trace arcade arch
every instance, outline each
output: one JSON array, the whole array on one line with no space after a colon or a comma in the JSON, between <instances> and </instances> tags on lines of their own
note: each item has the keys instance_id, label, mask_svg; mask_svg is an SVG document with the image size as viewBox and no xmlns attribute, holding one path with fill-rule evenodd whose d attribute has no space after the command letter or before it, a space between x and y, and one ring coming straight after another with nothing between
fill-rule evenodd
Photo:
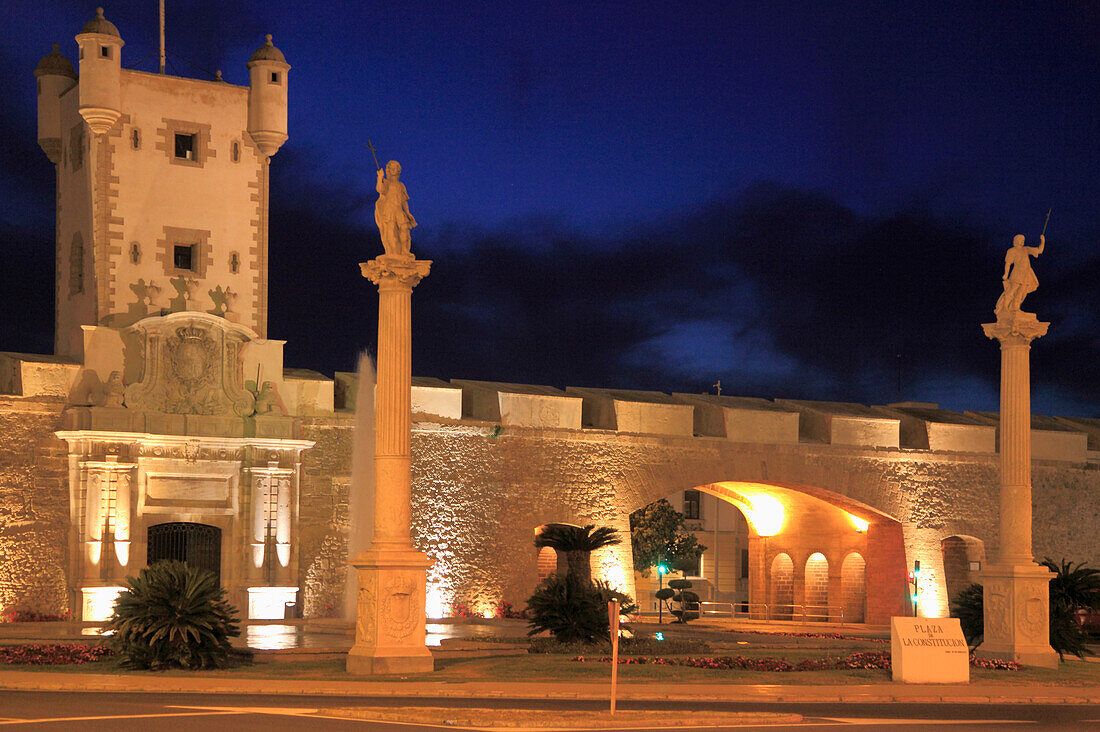
<instances>
[{"instance_id":1,"label":"arcade arch","mask_svg":"<svg viewBox=\"0 0 1100 732\"><path fill-rule=\"evenodd\" d=\"M755 616L766 611L772 619L802 618L804 612L807 620L886 624L891 616L905 614L906 581L904 549L900 522L881 512L846 497L817 487L780 483L724 481L691 487L735 507L746 523L744 555L746 593L735 600L721 600L721 592L731 586L720 576L702 572L714 585L713 598L736 605ZM649 588L639 581L638 594L642 600ZM707 544L708 533L695 531L701 543ZM874 576L877 582L868 585L867 576Z\"/></svg>"},{"instance_id":2,"label":"arcade arch","mask_svg":"<svg viewBox=\"0 0 1100 732\"><path fill-rule=\"evenodd\" d=\"M947 537L940 542L943 556L943 572L949 607L963 590L971 584L978 581L978 574L985 560L985 550L983 541L974 537L960 534Z\"/></svg>"}]
</instances>

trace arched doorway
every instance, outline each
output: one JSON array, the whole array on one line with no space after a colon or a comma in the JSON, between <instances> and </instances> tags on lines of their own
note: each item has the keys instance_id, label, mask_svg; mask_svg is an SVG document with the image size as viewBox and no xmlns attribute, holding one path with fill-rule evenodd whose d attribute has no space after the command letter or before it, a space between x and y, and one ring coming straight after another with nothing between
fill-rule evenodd
<instances>
[{"instance_id":1,"label":"arched doorway","mask_svg":"<svg viewBox=\"0 0 1100 732\"><path fill-rule=\"evenodd\" d=\"M558 552L553 548L549 546L540 548L537 558L537 565L538 577L540 582L556 572L558 560Z\"/></svg>"},{"instance_id":2,"label":"arched doorway","mask_svg":"<svg viewBox=\"0 0 1100 732\"><path fill-rule=\"evenodd\" d=\"M857 552L852 552L845 557L841 566L841 593L843 613L843 621L847 623L861 623L865 622L866 610L865 559Z\"/></svg>"},{"instance_id":3,"label":"arched doorway","mask_svg":"<svg viewBox=\"0 0 1100 732\"><path fill-rule=\"evenodd\" d=\"M771 566L769 596L770 614L772 618L787 620L791 619L793 610L794 594L793 561L789 555L782 553L774 557Z\"/></svg>"},{"instance_id":4,"label":"arched doorway","mask_svg":"<svg viewBox=\"0 0 1100 732\"><path fill-rule=\"evenodd\" d=\"M984 542L971 536L955 535L944 539L941 543L944 576L949 606L956 600L960 592L977 580L977 576L985 559Z\"/></svg>"},{"instance_id":5,"label":"arched doorway","mask_svg":"<svg viewBox=\"0 0 1100 732\"><path fill-rule=\"evenodd\" d=\"M161 560L174 560L183 561L193 568L211 571L220 582L221 556L221 528L203 524L183 522L174 522L153 525L148 528L147 537L147 564L151 565Z\"/></svg>"},{"instance_id":6,"label":"arched doorway","mask_svg":"<svg viewBox=\"0 0 1100 732\"><path fill-rule=\"evenodd\" d=\"M805 616L808 620L826 622L829 617L829 602L828 585L829 563L823 553L815 552L808 557L805 568Z\"/></svg>"}]
</instances>

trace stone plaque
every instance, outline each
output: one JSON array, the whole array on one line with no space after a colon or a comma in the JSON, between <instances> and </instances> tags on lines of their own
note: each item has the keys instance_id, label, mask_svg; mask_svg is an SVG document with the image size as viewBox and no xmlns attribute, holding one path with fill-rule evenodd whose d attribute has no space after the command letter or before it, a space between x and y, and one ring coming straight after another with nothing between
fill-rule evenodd
<instances>
[{"instance_id":1,"label":"stone plaque","mask_svg":"<svg viewBox=\"0 0 1100 732\"><path fill-rule=\"evenodd\" d=\"M892 680L908 683L969 683L969 650L957 618L928 618L892 617L891 623Z\"/></svg>"}]
</instances>

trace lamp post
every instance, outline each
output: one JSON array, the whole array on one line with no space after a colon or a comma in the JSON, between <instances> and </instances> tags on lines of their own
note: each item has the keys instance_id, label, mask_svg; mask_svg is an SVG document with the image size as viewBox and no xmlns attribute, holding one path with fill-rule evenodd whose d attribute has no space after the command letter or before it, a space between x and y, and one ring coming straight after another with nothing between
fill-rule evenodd
<instances>
[{"instance_id":1,"label":"lamp post","mask_svg":"<svg viewBox=\"0 0 1100 732\"><path fill-rule=\"evenodd\" d=\"M663 577L669 570L665 564L659 564L657 568L659 579L658 601L659 613L659 624L663 624L663 599L660 598L660 592L663 588Z\"/></svg>"}]
</instances>

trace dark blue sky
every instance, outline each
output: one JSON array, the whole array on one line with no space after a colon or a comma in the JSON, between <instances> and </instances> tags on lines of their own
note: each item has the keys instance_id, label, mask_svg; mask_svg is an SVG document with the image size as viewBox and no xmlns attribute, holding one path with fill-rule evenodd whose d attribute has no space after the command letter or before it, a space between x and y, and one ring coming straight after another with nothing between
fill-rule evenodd
<instances>
[{"instance_id":1,"label":"dark blue sky","mask_svg":"<svg viewBox=\"0 0 1100 732\"><path fill-rule=\"evenodd\" d=\"M1100 182L1100 6L1091 2L912 3L718 2L711 3L329 2L167 0L170 71L192 77L220 68L229 82L244 83L248 56L270 32L291 65L290 140L272 161L272 336L288 339L287 363L328 372L350 368L356 351L374 340L375 297L354 266L380 250L372 220L373 180L365 138L402 164L415 216L414 250L437 263L414 297L414 372L433 376L700 391L720 377L728 393L884 403L898 398L899 363L903 398L939 401L952 408L996 408L997 351L979 331L999 293L1001 258L1015 232L1037 237L1047 208L1054 207L1046 252L1035 266L1042 285L1026 304L1054 325L1034 349L1035 411L1098 416ZM0 125L0 243L10 254L0 275L14 314L29 325L0 328L0 349L49 351L51 337L52 169L35 144L32 68L54 41L75 58L74 35L94 12L94 3L47 0L15 10L13 40L0 50L0 89L8 103ZM155 52L156 0L104 3L125 41L124 66Z\"/></svg>"}]
</instances>

